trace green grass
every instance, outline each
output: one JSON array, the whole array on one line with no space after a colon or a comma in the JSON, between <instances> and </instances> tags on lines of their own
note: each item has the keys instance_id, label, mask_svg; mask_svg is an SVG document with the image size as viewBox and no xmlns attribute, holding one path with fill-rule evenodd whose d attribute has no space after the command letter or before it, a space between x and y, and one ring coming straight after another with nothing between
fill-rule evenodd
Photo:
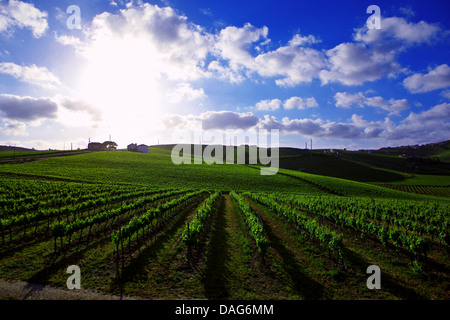
<instances>
[{"instance_id":1,"label":"green grass","mask_svg":"<svg viewBox=\"0 0 450 320\"><path fill-rule=\"evenodd\" d=\"M436 155L442 162L450 163L450 150L445 150L447 151L444 151Z\"/></svg>"},{"instance_id":2,"label":"green grass","mask_svg":"<svg viewBox=\"0 0 450 320\"><path fill-rule=\"evenodd\" d=\"M450 176L446 175L429 175L417 174L415 175L411 175L403 181L389 182L392 184L403 185L407 185L438 186L449 186L450 184Z\"/></svg>"},{"instance_id":3,"label":"green grass","mask_svg":"<svg viewBox=\"0 0 450 320\"><path fill-rule=\"evenodd\" d=\"M395 171L382 169L343 159L336 156L317 153L315 151L311 157L311 154L283 156L280 157L280 167L284 169L296 170L308 173L333 177L357 181L364 182L382 182L401 181L405 178L403 174Z\"/></svg>"},{"instance_id":4,"label":"green grass","mask_svg":"<svg viewBox=\"0 0 450 320\"><path fill-rule=\"evenodd\" d=\"M18 152L10 151L0 151L0 159L11 158L33 157L38 156L55 155L59 155L82 152L84 150L64 150L66 151L58 150L46 150L42 151L16 151Z\"/></svg>"},{"instance_id":5,"label":"green grass","mask_svg":"<svg viewBox=\"0 0 450 320\"><path fill-rule=\"evenodd\" d=\"M0 172L61 178L82 181L90 181L103 183L124 184L136 184L157 187L171 188L216 189L227 191L231 190L256 191L272 191L298 193L322 193L317 189L300 181L279 175L261 175L259 171L239 164L206 165L184 164L176 165L171 162L171 151L157 148L149 148L149 154L135 153L122 151L112 152L98 152L72 156L48 159L29 163L1 165Z\"/></svg>"},{"instance_id":6,"label":"green grass","mask_svg":"<svg viewBox=\"0 0 450 320\"><path fill-rule=\"evenodd\" d=\"M170 149L151 147L148 154L125 152L127 151L89 153L67 157L52 158L40 161L25 163L0 165L0 172L12 174L50 177L80 181L87 181L112 184L133 184L169 188L216 189L226 191L230 190L260 192L275 192L319 194L327 193L316 187L321 186L338 194L349 196L362 196L387 198L443 200L440 198L418 195L388 189L360 182L290 170L280 168L278 175L261 175L260 170L245 165L233 164L215 164L211 165L201 164L186 164L176 165L172 163ZM413 184L445 184L446 177L435 176L417 175Z\"/></svg>"},{"instance_id":7,"label":"green grass","mask_svg":"<svg viewBox=\"0 0 450 320\"><path fill-rule=\"evenodd\" d=\"M352 196L380 198L391 198L402 199L440 201L440 200L447 201L448 199L441 197L437 197L413 194L389 189L369 184L348 180L305 173L291 170L279 169L279 172L309 181L320 186L323 186L341 195L348 196Z\"/></svg>"}]
</instances>

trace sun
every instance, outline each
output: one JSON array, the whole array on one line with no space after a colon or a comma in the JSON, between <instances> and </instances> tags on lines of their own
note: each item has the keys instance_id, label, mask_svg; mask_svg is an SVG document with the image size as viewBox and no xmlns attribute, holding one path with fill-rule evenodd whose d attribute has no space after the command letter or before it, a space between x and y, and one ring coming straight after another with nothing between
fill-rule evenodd
<instances>
[{"instance_id":1,"label":"sun","mask_svg":"<svg viewBox=\"0 0 450 320\"><path fill-rule=\"evenodd\" d=\"M82 53L88 62L80 73L77 92L80 97L102 111L102 125L113 127L117 130L126 131L144 130L143 126L148 127L152 120L161 115L164 109L165 101L163 93L165 90L160 80L160 67L158 55L154 48L145 39L129 37L103 37L96 40Z\"/></svg>"}]
</instances>

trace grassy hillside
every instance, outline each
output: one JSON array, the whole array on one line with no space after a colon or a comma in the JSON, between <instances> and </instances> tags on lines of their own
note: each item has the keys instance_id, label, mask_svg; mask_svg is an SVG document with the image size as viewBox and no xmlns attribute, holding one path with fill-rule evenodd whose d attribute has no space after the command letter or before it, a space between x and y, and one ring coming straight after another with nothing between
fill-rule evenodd
<instances>
[{"instance_id":1,"label":"grassy hillside","mask_svg":"<svg viewBox=\"0 0 450 320\"><path fill-rule=\"evenodd\" d=\"M289 156L280 156L280 167L286 169L301 171L306 173L322 175L339 178L363 182L385 182L400 181L404 180L405 176L399 173L383 169L376 168L366 165L344 159L331 155L322 154L314 152L313 151L312 156L309 154Z\"/></svg>"},{"instance_id":2,"label":"grassy hillside","mask_svg":"<svg viewBox=\"0 0 450 320\"><path fill-rule=\"evenodd\" d=\"M20 164L7 164L0 166L0 172L54 177L82 181L91 181L105 183L137 184L162 187L185 188L201 189L202 188L228 190L277 191L299 193L322 193L317 189L300 181L279 175L271 176L261 175L259 171L243 165L232 164L216 165L190 165L184 164L178 165L172 164L170 151L157 148L149 148L149 154L126 152L98 152L66 157L48 159L40 161Z\"/></svg>"},{"instance_id":3,"label":"grassy hillside","mask_svg":"<svg viewBox=\"0 0 450 320\"><path fill-rule=\"evenodd\" d=\"M260 168L252 166L234 164L212 165L190 165L186 164L176 165L172 163L170 150L155 148L149 148L149 154L135 153L123 151L113 152L96 152L67 157L53 158L35 162L16 164L5 164L0 166L0 172L5 174L43 176L78 181L86 181L119 184L133 184L167 188L218 189L226 191L232 190L278 192L310 194L324 194L331 193L348 196L362 196L409 199L434 199L420 195L416 195L358 182L336 178L310 174L281 168L278 175L261 175Z\"/></svg>"},{"instance_id":4,"label":"grassy hillside","mask_svg":"<svg viewBox=\"0 0 450 320\"><path fill-rule=\"evenodd\" d=\"M341 154L342 158L345 159L373 166L390 170L394 170L408 173L423 174L450 175L450 165L444 162L440 162L434 159L430 158L401 157L397 155L387 154L370 153L361 151L343 151Z\"/></svg>"},{"instance_id":5,"label":"grassy hillside","mask_svg":"<svg viewBox=\"0 0 450 320\"><path fill-rule=\"evenodd\" d=\"M377 168L367 165L347 160L337 156L314 151L312 153L308 150L293 148L284 148L278 148L279 162L279 167L285 169L300 171L313 174L322 175L363 182L384 182L403 181L406 175L388 170ZM156 147L169 151L171 151L174 145L164 145ZM245 158L249 159L251 152L249 147L245 147ZM237 148L234 146L234 162L237 163ZM182 145L191 147L191 154L194 155L194 148L199 145ZM226 149L222 146L223 158L224 162L226 159ZM206 146L204 144L201 149L204 150ZM259 154L259 147L257 151Z\"/></svg>"},{"instance_id":6,"label":"grassy hillside","mask_svg":"<svg viewBox=\"0 0 450 320\"><path fill-rule=\"evenodd\" d=\"M290 170L280 169L279 172L286 175L293 176L305 181L308 181L337 194L345 196L357 197L387 198L425 200L435 200L439 201L442 200L446 201L446 198L421 195L398 191L389 189L374 185L354 181L331 177L316 175Z\"/></svg>"}]
</instances>

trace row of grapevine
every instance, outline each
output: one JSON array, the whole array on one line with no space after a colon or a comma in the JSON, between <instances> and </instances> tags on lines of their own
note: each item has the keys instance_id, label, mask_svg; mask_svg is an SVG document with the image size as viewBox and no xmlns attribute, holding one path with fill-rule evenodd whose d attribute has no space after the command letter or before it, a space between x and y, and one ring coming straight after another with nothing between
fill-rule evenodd
<instances>
[{"instance_id":1,"label":"row of grapevine","mask_svg":"<svg viewBox=\"0 0 450 320\"><path fill-rule=\"evenodd\" d=\"M11 241L11 234L12 228L23 227L23 232L25 236L26 228L31 224L35 223L35 232L38 224L46 221L46 228L48 231L51 223L55 218L61 220L61 217L65 217L65 223L69 224L70 220L75 221L80 220L81 213L100 208L108 204L111 204L120 201L139 197L147 195L147 198L153 198L150 196L158 191L144 191L128 193L115 196L86 201L73 206L72 205L59 208L40 209L33 213L27 213L15 216L8 219L0 219L0 230L2 234L3 241L5 241L4 234L6 230L9 230Z\"/></svg>"},{"instance_id":2,"label":"row of grapevine","mask_svg":"<svg viewBox=\"0 0 450 320\"><path fill-rule=\"evenodd\" d=\"M319 225L316 219L311 219L306 216L294 208L277 202L273 199L264 195L246 192L244 195L269 208L271 212L275 213L281 216L303 230L304 230L310 235L317 239L322 246L328 248L335 253L341 258L343 258L344 248L342 236L338 235L324 227Z\"/></svg>"},{"instance_id":3,"label":"row of grapevine","mask_svg":"<svg viewBox=\"0 0 450 320\"><path fill-rule=\"evenodd\" d=\"M370 235L377 237L384 246L389 239L395 247L400 248L402 247L409 251L416 259L421 255L426 257L430 247L430 243L423 238L412 233L407 234L392 226L390 227L370 220L363 214L359 215L355 212L337 210L333 199L329 197L317 198L312 202L307 203L307 197L285 197L278 195L277 200L283 203L287 202L309 212L326 218L336 224L350 228L361 233L361 236Z\"/></svg>"},{"instance_id":4,"label":"row of grapevine","mask_svg":"<svg viewBox=\"0 0 450 320\"><path fill-rule=\"evenodd\" d=\"M141 239L144 238L147 229L147 234L151 234L158 230L162 225L166 225L173 216L186 209L191 204L195 202L197 198L207 192L203 190L200 191L192 192L158 205L158 207L149 209L143 214L139 216L134 216L128 223L112 233L111 238L113 245L114 245L117 257L117 277L120 278L119 260L122 260L122 271L124 267L125 254L124 247L128 245L128 251L131 258L131 250L130 245L133 240L137 240L139 246L139 235L141 232Z\"/></svg>"},{"instance_id":5,"label":"row of grapevine","mask_svg":"<svg viewBox=\"0 0 450 320\"><path fill-rule=\"evenodd\" d=\"M252 236L256 243L256 246L259 252L264 253L266 252L268 244L268 240L265 233L263 225L261 221L254 211L252 210L250 206L245 200L243 196L239 194L234 191L231 191L230 194L231 199L235 201L239 207L243 214L248 228L251 236Z\"/></svg>"},{"instance_id":6,"label":"row of grapevine","mask_svg":"<svg viewBox=\"0 0 450 320\"><path fill-rule=\"evenodd\" d=\"M117 231L112 234L111 238L114 245L118 247L118 244L123 242L123 239L129 239L136 233L140 230L144 231L144 228L148 227L154 222L158 222L159 219L164 219L164 216L182 207L186 206L187 202L192 198L201 194L206 191L195 191L187 194L183 196L164 203L158 205L158 207L149 209L147 212L140 216L136 216L132 218L128 224L122 227Z\"/></svg>"},{"instance_id":7,"label":"row of grapevine","mask_svg":"<svg viewBox=\"0 0 450 320\"><path fill-rule=\"evenodd\" d=\"M93 216L88 217L84 219L77 219L71 223L67 223L63 221L56 222L52 227L51 234L55 240L55 251L56 249L56 242L57 238L61 238L61 243L63 237L69 236L69 244L70 242L70 238L74 233L79 232L82 234L84 229L89 228L88 239L89 237L92 226L102 223L107 223L111 220L142 207L149 203L153 203L161 199L173 196L185 192L184 190L179 190L177 191L171 191L165 192L148 197L142 198L130 204L126 204L116 209L103 211Z\"/></svg>"},{"instance_id":8,"label":"row of grapevine","mask_svg":"<svg viewBox=\"0 0 450 320\"><path fill-rule=\"evenodd\" d=\"M64 197L63 197L58 194L52 194L50 189L42 188L39 194L29 195L24 198L19 198L16 194L4 195L4 199L0 199L0 218L7 218L16 216L25 213L29 214L40 209L56 209L64 207L74 206L82 202L86 202L90 200L95 200L99 198L110 198L115 196L119 196L123 194L143 194L152 192L154 193L161 190L143 188L119 187L112 189L111 187L107 188L103 186L101 189L100 187L87 189L82 193L77 192L69 193Z\"/></svg>"},{"instance_id":9,"label":"row of grapevine","mask_svg":"<svg viewBox=\"0 0 450 320\"><path fill-rule=\"evenodd\" d=\"M212 213L217 200L220 196L222 192L216 191L197 209L197 213L190 223L187 223L186 227L183 232L182 236L182 240L186 245L191 246L196 245L198 241L199 236L202 232L205 226L206 222Z\"/></svg>"}]
</instances>

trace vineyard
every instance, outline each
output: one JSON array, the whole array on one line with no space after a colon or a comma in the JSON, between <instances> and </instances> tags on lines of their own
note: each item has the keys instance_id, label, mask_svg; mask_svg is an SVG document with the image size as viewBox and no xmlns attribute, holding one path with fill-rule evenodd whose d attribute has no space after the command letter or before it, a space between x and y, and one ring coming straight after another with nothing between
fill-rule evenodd
<instances>
[{"instance_id":1,"label":"vineyard","mask_svg":"<svg viewBox=\"0 0 450 320\"><path fill-rule=\"evenodd\" d=\"M450 204L444 201L412 200L335 195L323 188L316 188L314 193L290 193L200 189L161 188L130 184L108 184L69 182L3 177L0 189L0 229L1 233L0 274L2 279L16 279L64 287L68 276L65 270L70 265L77 265L81 268L83 288L146 298L232 299L449 299ZM374 263L381 268L383 290L371 291L366 288L366 268Z\"/></svg>"},{"instance_id":2,"label":"vineyard","mask_svg":"<svg viewBox=\"0 0 450 320\"><path fill-rule=\"evenodd\" d=\"M406 185L384 184L379 184L379 186L380 186L394 190L395 190L417 194L429 195L436 196L446 197L450 197L450 187L448 186L432 186L410 185Z\"/></svg>"}]
</instances>

